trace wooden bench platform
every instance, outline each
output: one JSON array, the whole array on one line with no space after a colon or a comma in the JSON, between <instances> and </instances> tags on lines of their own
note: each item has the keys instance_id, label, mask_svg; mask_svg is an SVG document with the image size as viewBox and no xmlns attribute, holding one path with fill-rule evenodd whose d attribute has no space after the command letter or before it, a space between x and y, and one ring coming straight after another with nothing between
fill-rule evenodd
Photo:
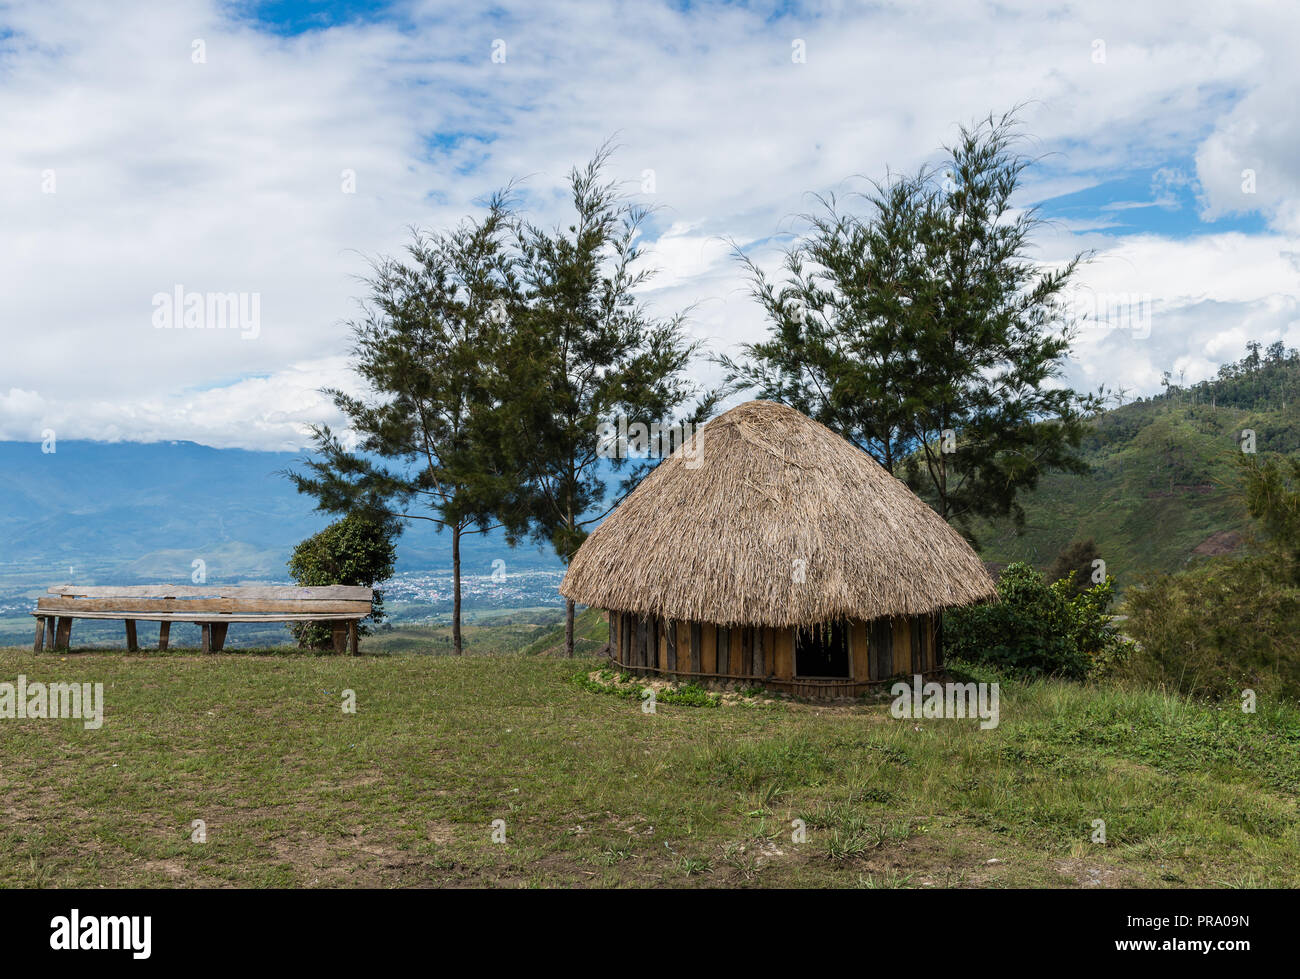
<instances>
[{"instance_id":1,"label":"wooden bench platform","mask_svg":"<svg viewBox=\"0 0 1300 979\"><path fill-rule=\"evenodd\" d=\"M56 651L69 649L73 619L124 620L128 651L138 651L136 621L159 622L159 650L167 649L171 621L191 622L201 627L203 652L216 652L222 650L230 623L267 622L318 622L331 624L334 649L342 653L346 647L354 656L358 649L358 622L371 614L372 591L369 587L337 585L323 587L166 585L92 586L57 585L48 589L49 598L40 598L32 615L37 618L34 651L41 652L46 646Z\"/></svg>"}]
</instances>

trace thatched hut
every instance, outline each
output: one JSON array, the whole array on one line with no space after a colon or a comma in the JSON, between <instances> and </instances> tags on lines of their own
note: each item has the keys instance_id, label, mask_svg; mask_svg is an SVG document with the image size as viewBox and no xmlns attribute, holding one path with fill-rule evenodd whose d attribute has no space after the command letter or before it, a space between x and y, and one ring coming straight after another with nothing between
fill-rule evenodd
<instances>
[{"instance_id":1,"label":"thatched hut","mask_svg":"<svg viewBox=\"0 0 1300 979\"><path fill-rule=\"evenodd\" d=\"M619 667L638 672L739 681L814 697L855 695L892 676L931 672L940 665L942 610L994 597L993 583L973 549L941 517L860 449L795 410L775 403L753 400L714 418L650 474L587 539L573 558L559 591L568 598L609 612L611 657Z\"/></svg>"}]
</instances>

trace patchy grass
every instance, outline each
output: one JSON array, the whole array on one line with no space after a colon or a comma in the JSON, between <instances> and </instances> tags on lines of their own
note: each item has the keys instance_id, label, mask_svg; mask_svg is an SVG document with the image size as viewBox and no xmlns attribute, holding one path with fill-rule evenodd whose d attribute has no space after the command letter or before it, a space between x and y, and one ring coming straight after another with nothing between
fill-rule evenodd
<instances>
[{"instance_id":1,"label":"patchy grass","mask_svg":"<svg viewBox=\"0 0 1300 979\"><path fill-rule=\"evenodd\" d=\"M1000 727L982 732L975 720L894 721L886 704L826 707L781 702L758 709L714 709L664 701L649 715L632 699L595 693L576 680L598 664L524 655L445 657L75 653L63 656L0 649L0 680L103 682L105 725L93 732L77 721L0 720L0 886L832 886L836 887L1175 886L1300 886L1297 794L1300 790L1300 719L1291 708L1264 705L1253 716L1170 697L1048 683L1003 686ZM206 821L207 843L190 842L195 819ZM1106 822L1106 844L1089 842L1097 818ZM344 689L356 691L356 714L341 710ZM493 843L493 820L504 820L505 844Z\"/></svg>"},{"instance_id":2,"label":"patchy grass","mask_svg":"<svg viewBox=\"0 0 1300 979\"><path fill-rule=\"evenodd\" d=\"M462 624L462 644L466 654L487 655L522 652L528 655L564 655L564 609L541 608L509 611L486 611L466 617ZM453 647L452 630L450 623L418 624L397 622L363 638L361 645L362 651L368 653L451 655ZM586 608L575 617L575 652L579 655L594 655L607 643L608 627L600 610Z\"/></svg>"}]
</instances>

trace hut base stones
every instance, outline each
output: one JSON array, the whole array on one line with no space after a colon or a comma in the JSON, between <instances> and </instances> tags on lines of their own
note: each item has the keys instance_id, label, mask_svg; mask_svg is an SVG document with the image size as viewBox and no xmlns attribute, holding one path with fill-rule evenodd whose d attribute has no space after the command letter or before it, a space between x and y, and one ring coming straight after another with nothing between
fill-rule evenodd
<instances>
[{"instance_id":1,"label":"hut base stones","mask_svg":"<svg viewBox=\"0 0 1300 979\"><path fill-rule=\"evenodd\" d=\"M928 673L941 666L942 610L995 597L994 584L968 543L930 508L860 449L790 407L755 400L713 419L649 475L586 540L572 560L560 589L567 598L609 611L611 660L625 670L683 678L731 681L816 698L855 696L892 677Z\"/></svg>"}]
</instances>

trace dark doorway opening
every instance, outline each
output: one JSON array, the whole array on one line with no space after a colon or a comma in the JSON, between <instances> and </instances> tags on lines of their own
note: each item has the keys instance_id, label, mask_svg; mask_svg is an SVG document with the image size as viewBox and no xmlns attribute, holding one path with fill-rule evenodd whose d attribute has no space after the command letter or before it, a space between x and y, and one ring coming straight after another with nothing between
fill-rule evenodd
<instances>
[{"instance_id":1,"label":"dark doorway opening","mask_svg":"<svg viewBox=\"0 0 1300 979\"><path fill-rule=\"evenodd\" d=\"M796 676L806 677L849 678L849 631L846 623L836 622L828 625L818 625L808 629L798 629L796 636Z\"/></svg>"}]
</instances>

